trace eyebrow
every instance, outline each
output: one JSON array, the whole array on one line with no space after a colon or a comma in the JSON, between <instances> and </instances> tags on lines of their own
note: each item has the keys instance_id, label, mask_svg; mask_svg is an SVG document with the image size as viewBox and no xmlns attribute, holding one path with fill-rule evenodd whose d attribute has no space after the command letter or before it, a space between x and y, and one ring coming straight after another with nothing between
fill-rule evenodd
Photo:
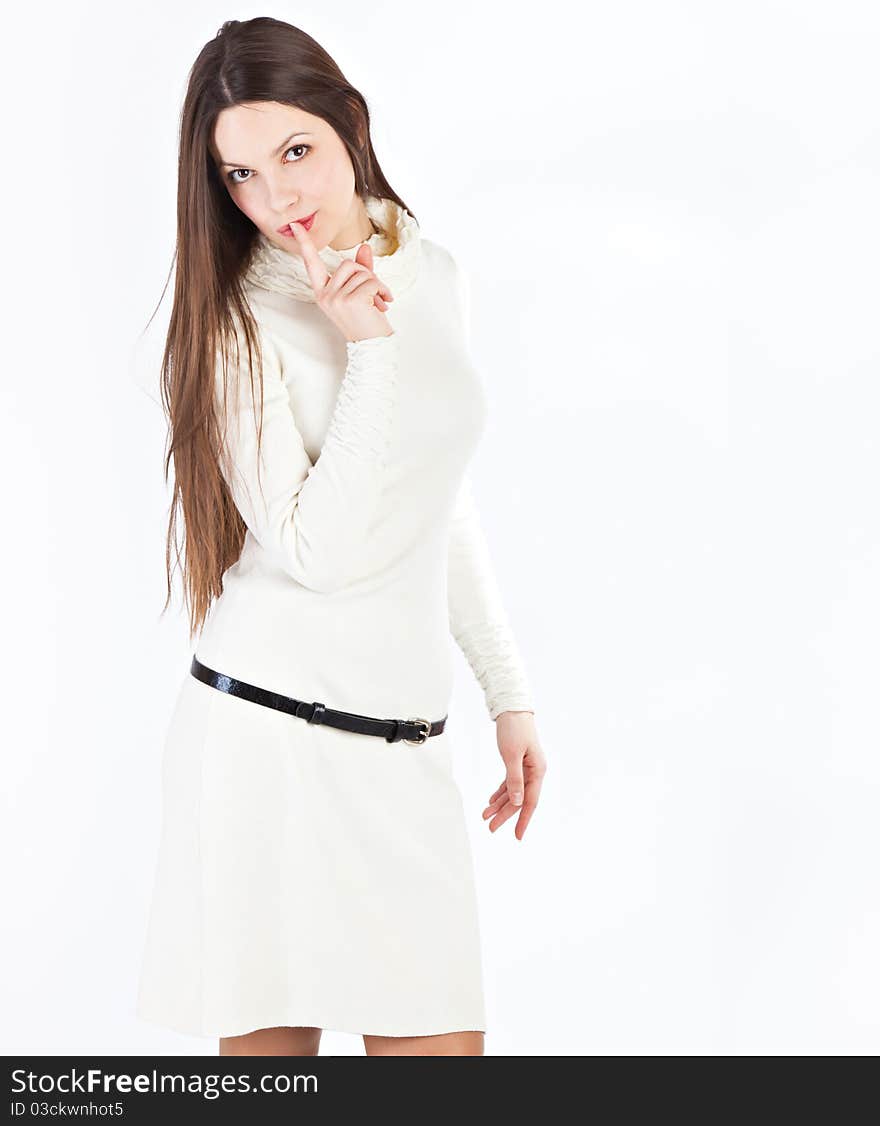
<instances>
[{"instance_id":1,"label":"eyebrow","mask_svg":"<svg viewBox=\"0 0 880 1126\"><path fill-rule=\"evenodd\" d=\"M270 156L273 157L281 153L288 145L291 140L298 136L311 135L306 132L297 132L286 138ZM219 167L241 167L243 162L221 162Z\"/></svg>"}]
</instances>

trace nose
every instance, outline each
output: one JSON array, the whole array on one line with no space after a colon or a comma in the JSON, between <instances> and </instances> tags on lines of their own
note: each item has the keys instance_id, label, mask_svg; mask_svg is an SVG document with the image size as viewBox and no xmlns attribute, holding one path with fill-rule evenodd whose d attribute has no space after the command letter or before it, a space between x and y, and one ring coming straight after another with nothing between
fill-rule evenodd
<instances>
[{"instance_id":1,"label":"nose","mask_svg":"<svg viewBox=\"0 0 880 1126\"><path fill-rule=\"evenodd\" d=\"M268 192L267 206L275 215L281 217L281 221L292 213L297 213L298 199L297 194L291 190L291 184L287 182L283 172L275 172L265 175L264 182Z\"/></svg>"}]
</instances>

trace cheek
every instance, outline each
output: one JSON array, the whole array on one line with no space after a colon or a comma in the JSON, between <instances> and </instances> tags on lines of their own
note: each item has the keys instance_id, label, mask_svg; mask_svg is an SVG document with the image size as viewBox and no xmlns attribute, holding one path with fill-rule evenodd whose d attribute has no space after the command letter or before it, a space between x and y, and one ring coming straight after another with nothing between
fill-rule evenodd
<instances>
[{"instance_id":1,"label":"cheek","mask_svg":"<svg viewBox=\"0 0 880 1126\"><path fill-rule=\"evenodd\" d=\"M248 194L243 192L237 193L230 193L230 197L237 208L249 219L256 225L260 226L260 209L256 202L253 198L248 199Z\"/></svg>"},{"instance_id":2,"label":"cheek","mask_svg":"<svg viewBox=\"0 0 880 1126\"><path fill-rule=\"evenodd\" d=\"M326 200L333 194L334 188L338 187L338 174L333 164L323 160L319 162L315 161L309 168L303 168L297 182L302 190L302 194L317 201Z\"/></svg>"}]
</instances>

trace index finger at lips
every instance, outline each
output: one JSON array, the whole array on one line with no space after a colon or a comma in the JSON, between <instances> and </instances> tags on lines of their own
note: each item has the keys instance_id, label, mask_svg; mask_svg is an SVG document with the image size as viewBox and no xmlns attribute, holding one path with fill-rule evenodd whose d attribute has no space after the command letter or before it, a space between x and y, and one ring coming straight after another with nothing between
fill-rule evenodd
<instances>
[{"instance_id":1,"label":"index finger at lips","mask_svg":"<svg viewBox=\"0 0 880 1126\"><path fill-rule=\"evenodd\" d=\"M314 244L305 228L299 223L294 222L290 225L300 249L311 283L316 294L322 292L330 276L326 266L319 256Z\"/></svg>"}]
</instances>

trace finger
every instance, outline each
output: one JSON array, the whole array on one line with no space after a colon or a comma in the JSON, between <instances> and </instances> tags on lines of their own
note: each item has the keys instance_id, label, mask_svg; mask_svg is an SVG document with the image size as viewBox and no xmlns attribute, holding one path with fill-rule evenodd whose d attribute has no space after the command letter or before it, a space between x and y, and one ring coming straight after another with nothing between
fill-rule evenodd
<instances>
[{"instance_id":1,"label":"finger","mask_svg":"<svg viewBox=\"0 0 880 1126\"><path fill-rule=\"evenodd\" d=\"M520 811L520 806L515 806L508 801L503 806L489 823L489 827L490 831L494 832L508 820Z\"/></svg>"},{"instance_id":2,"label":"finger","mask_svg":"<svg viewBox=\"0 0 880 1126\"><path fill-rule=\"evenodd\" d=\"M344 259L333 274L325 291L326 297L334 297L342 291L353 276L369 277L373 276L362 266L349 259Z\"/></svg>"},{"instance_id":3,"label":"finger","mask_svg":"<svg viewBox=\"0 0 880 1126\"><path fill-rule=\"evenodd\" d=\"M515 828L515 835L521 839L538 803L542 784L541 777L530 779L526 784L525 799L521 808L520 817Z\"/></svg>"},{"instance_id":4,"label":"finger","mask_svg":"<svg viewBox=\"0 0 880 1126\"><path fill-rule=\"evenodd\" d=\"M322 294L326 288L330 275L325 264L319 256L314 242L299 222L290 223L290 228L301 252L312 287L317 295Z\"/></svg>"},{"instance_id":5,"label":"finger","mask_svg":"<svg viewBox=\"0 0 880 1126\"><path fill-rule=\"evenodd\" d=\"M374 259L372 249L366 241L359 246L355 256L355 261L363 265L372 272L374 269ZM393 300L393 295L385 284L381 279L377 278L380 285L380 292L384 300Z\"/></svg>"},{"instance_id":6,"label":"finger","mask_svg":"<svg viewBox=\"0 0 880 1126\"><path fill-rule=\"evenodd\" d=\"M486 808L491 809L506 801L507 797L506 782L500 786L490 798Z\"/></svg>"},{"instance_id":7,"label":"finger","mask_svg":"<svg viewBox=\"0 0 880 1126\"><path fill-rule=\"evenodd\" d=\"M498 798L502 794L506 791L506 778L499 786L496 790L490 797L489 801L491 802Z\"/></svg>"},{"instance_id":8,"label":"finger","mask_svg":"<svg viewBox=\"0 0 880 1126\"><path fill-rule=\"evenodd\" d=\"M351 284L351 279L360 275L371 278L375 287L374 293L380 295L384 301L394 301L394 296L386 285L362 263L359 263L355 260L345 260L335 272L325 291L325 296L334 296L340 293L350 295L360 286L360 282Z\"/></svg>"},{"instance_id":9,"label":"finger","mask_svg":"<svg viewBox=\"0 0 880 1126\"><path fill-rule=\"evenodd\" d=\"M355 273L342 285L338 291L341 295L348 297L354 295L361 297L368 295L372 297L377 294L379 287L378 279L372 273L362 269Z\"/></svg>"},{"instance_id":10,"label":"finger","mask_svg":"<svg viewBox=\"0 0 880 1126\"><path fill-rule=\"evenodd\" d=\"M506 803L507 799L506 795L503 795L497 799L486 807L483 811L482 818L486 819L491 816Z\"/></svg>"},{"instance_id":11,"label":"finger","mask_svg":"<svg viewBox=\"0 0 880 1126\"><path fill-rule=\"evenodd\" d=\"M535 811L536 806L532 804L527 807L527 803L523 803L521 812L513 829L513 835L518 841L522 841L522 835L526 830L528 825L531 820L531 816Z\"/></svg>"},{"instance_id":12,"label":"finger","mask_svg":"<svg viewBox=\"0 0 880 1126\"><path fill-rule=\"evenodd\" d=\"M379 287L379 291L386 300L393 300L393 295L385 282L374 273L373 276L375 277Z\"/></svg>"},{"instance_id":13,"label":"finger","mask_svg":"<svg viewBox=\"0 0 880 1126\"><path fill-rule=\"evenodd\" d=\"M526 782L526 802L531 798L536 803L542 789L544 774L533 776Z\"/></svg>"},{"instance_id":14,"label":"finger","mask_svg":"<svg viewBox=\"0 0 880 1126\"><path fill-rule=\"evenodd\" d=\"M490 814L496 810L508 800L506 793L503 793L493 800L490 800L489 804L484 809L484 816Z\"/></svg>"},{"instance_id":15,"label":"finger","mask_svg":"<svg viewBox=\"0 0 880 1126\"><path fill-rule=\"evenodd\" d=\"M361 274L371 279L375 288L373 290L387 300L393 300L393 296L387 286L370 270L362 263L358 263L356 258L353 263L351 259L345 261L352 264L353 268L349 273L349 283L351 278ZM337 291L349 293L353 292L361 282L346 284L344 281Z\"/></svg>"},{"instance_id":16,"label":"finger","mask_svg":"<svg viewBox=\"0 0 880 1126\"><path fill-rule=\"evenodd\" d=\"M372 271L373 267L373 257L372 248L365 242L359 246L354 259L362 264Z\"/></svg>"},{"instance_id":17,"label":"finger","mask_svg":"<svg viewBox=\"0 0 880 1126\"><path fill-rule=\"evenodd\" d=\"M507 768L507 776L506 785L510 801L515 805L521 805L524 799L524 786L522 758L520 757L515 761L510 763Z\"/></svg>"}]
</instances>

